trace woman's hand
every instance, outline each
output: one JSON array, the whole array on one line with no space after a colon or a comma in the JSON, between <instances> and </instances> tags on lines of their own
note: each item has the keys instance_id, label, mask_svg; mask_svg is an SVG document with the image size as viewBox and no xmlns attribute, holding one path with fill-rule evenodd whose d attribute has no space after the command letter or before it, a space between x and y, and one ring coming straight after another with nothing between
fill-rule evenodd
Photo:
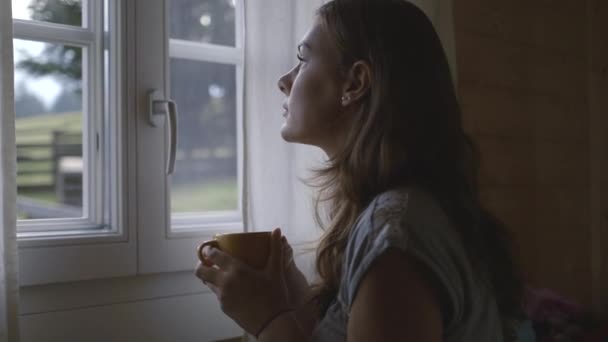
<instances>
[{"instance_id":1,"label":"woman's hand","mask_svg":"<svg viewBox=\"0 0 608 342\"><path fill-rule=\"evenodd\" d=\"M285 276L288 293L288 298L290 306L295 308L295 318L301 329L306 334L310 334L314 328L317 322L318 316L317 308L314 302L312 302L313 296L313 292L305 276L297 267L294 261L292 248L285 237L282 238L284 256L287 261L285 272Z\"/></svg>"},{"instance_id":2,"label":"woman's hand","mask_svg":"<svg viewBox=\"0 0 608 342\"><path fill-rule=\"evenodd\" d=\"M266 267L262 270L255 270L242 262L215 248L210 248L207 254L207 259L215 265L209 268L200 262L195 273L216 295L221 305L222 310L246 331L256 336L265 325L279 313L291 308L288 298L288 294L285 277L286 262L280 229L275 229L271 236L271 248L269 258Z\"/></svg>"},{"instance_id":3,"label":"woman's hand","mask_svg":"<svg viewBox=\"0 0 608 342\"><path fill-rule=\"evenodd\" d=\"M293 307L299 307L309 300L311 295L310 287L306 278L302 272L298 269L294 260L293 249L289 244L284 235L281 240L283 247L283 253L286 261L285 270L285 276L288 293L289 304Z\"/></svg>"}]
</instances>

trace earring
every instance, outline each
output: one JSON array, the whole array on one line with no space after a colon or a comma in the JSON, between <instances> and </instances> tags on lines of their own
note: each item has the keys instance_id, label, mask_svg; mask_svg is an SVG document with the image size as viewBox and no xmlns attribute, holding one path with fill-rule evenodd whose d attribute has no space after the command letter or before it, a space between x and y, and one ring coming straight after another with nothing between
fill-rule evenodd
<instances>
[{"instance_id":1,"label":"earring","mask_svg":"<svg viewBox=\"0 0 608 342\"><path fill-rule=\"evenodd\" d=\"M347 102L350 101L350 97L347 95L345 95L341 97L341 100L344 105L346 101Z\"/></svg>"}]
</instances>

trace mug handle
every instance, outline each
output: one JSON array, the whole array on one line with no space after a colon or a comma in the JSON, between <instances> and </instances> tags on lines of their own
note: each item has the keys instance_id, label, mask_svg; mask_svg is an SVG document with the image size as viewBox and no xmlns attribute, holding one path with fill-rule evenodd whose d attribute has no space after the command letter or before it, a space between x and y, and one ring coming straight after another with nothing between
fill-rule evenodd
<instances>
[{"instance_id":1,"label":"mug handle","mask_svg":"<svg viewBox=\"0 0 608 342\"><path fill-rule=\"evenodd\" d=\"M207 240L209 241L205 241L200 245L198 246L197 251L198 257L199 259L204 265L209 267L213 265L211 262L206 259L203 253L203 249L208 246L216 248L220 249L219 248L219 244L217 240Z\"/></svg>"}]
</instances>

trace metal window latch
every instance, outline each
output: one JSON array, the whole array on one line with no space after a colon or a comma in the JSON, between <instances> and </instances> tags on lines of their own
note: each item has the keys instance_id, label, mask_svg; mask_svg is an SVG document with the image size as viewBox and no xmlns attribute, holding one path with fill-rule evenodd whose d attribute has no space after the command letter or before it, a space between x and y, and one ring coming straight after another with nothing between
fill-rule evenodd
<instances>
[{"instance_id":1,"label":"metal window latch","mask_svg":"<svg viewBox=\"0 0 608 342\"><path fill-rule=\"evenodd\" d=\"M172 174L175 168L175 164L177 141L177 105L173 100L169 99L168 100L163 97L160 91L156 90L151 90L148 94L148 100L149 122L153 127L161 127L166 116L169 125L170 143L166 170L167 174Z\"/></svg>"}]
</instances>

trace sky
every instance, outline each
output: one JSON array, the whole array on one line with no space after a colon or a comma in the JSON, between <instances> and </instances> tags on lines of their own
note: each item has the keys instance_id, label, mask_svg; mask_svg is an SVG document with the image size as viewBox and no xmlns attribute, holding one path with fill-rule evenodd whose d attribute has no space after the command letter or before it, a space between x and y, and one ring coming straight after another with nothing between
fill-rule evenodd
<instances>
[{"instance_id":1,"label":"sky","mask_svg":"<svg viewBox=\"0 0 608 342\"><path fill-rule=\"evenodd\" d=\"M23 81L27 89L40 98L47 108L51 107L62 89L61 84L51 77L33 77L29 76L23 72L15 70L15 86ZM26 52L30 55L35 56L40 54L44 47L45 43L14 39L14 59L16 64L24 58L23 52ZM26 0L12 0L12 10L13 18L18 19L31 19L28 8L30 1ZM18 91L17 86L15 91Z\"/></svg>"}]
</instances>

